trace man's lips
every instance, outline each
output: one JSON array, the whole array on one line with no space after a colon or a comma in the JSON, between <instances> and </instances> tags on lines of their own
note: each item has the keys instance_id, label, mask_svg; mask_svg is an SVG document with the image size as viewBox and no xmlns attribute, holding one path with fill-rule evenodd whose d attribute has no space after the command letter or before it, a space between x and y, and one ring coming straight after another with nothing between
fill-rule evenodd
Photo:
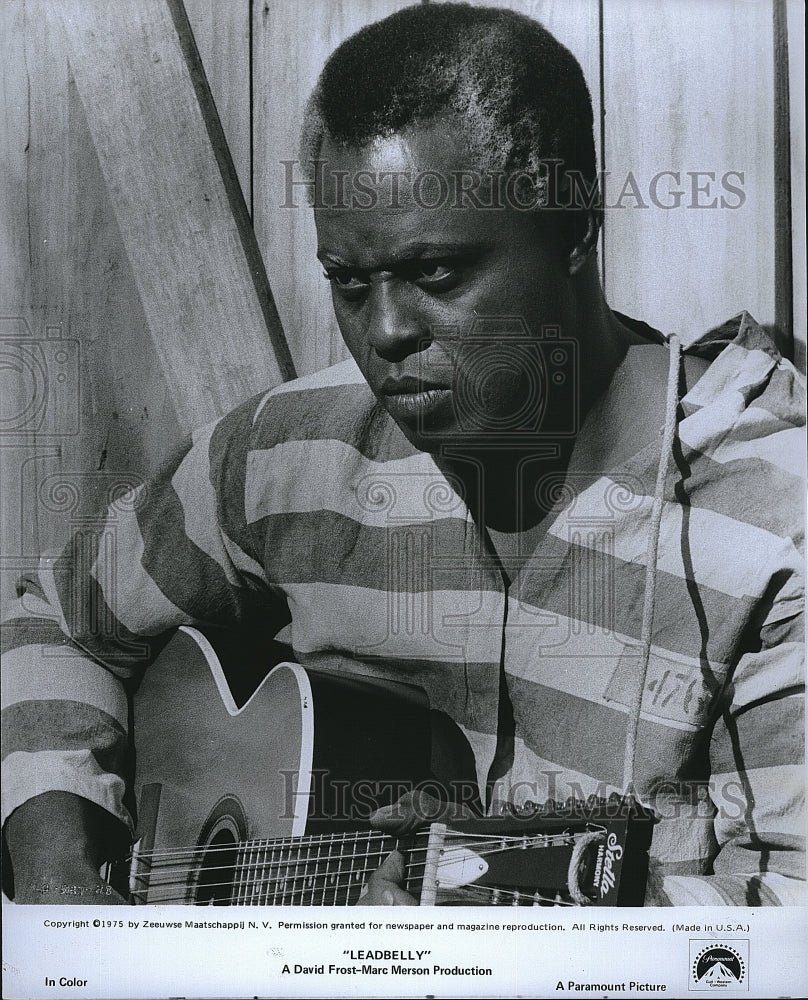
<instances>
[{"instance_id":1,"label":"man's lips","mask_svg":"<svg viewBox=\"0 0 808 1000\"><path fill-rule=\"evenodd\" d=\"M390 377L385 379L381 386L381 392L386 396L396 396L419 395L437 390L449 391L452 386L440 381L410 376L403 376L398 378Z\"/></svg>"},{"instance_id":2,"label":"man's lips","mask_svg":"<svg viewBox=\"0 0 808 1000\"><path fill-rule=\"evenodd\" d=\"M442 382L426 378L418 378L410 376L394 377L390 376L382 383L381 388L387 410L394 418L408 423L415 419L427 418L451 399L451 387Z\"/></svg>"}]
</instances>

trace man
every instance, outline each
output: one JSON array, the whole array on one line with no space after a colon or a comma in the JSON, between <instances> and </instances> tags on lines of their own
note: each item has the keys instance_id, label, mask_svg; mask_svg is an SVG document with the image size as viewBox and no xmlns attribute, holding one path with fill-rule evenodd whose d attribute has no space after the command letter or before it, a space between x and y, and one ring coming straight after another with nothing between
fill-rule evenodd
<instances>
[{"instance_id":1,"label":"man","mask_svg":"<svg viewBox=\"0 0 808 1000\"><path fill-rule=\"evenodd\" d=\"M663 817L654 833L648 903L790 903L801 896L802 566L799 551L801 389L795 371L745 313L680 354L678 342L609 310L599 286L595 252L598 230L591 104L579 65L540 25L512 12L442 4L412 7L358 33L330 57L308 109L303 129L321 261L352 362L278 388L200 431L115 523L116 552L95 551L88 572L70 552L43 568L9 625L5 809L18 900L39 901L43 884L98 887L97 868L129 816L123 805L128 689L178 625L202 621L239 626L259 611L279 628L287 623L296 658L310 666L412 681L463 728L473 751L485 807L631 788ZM371 881L367 901L405 903L395 855ZM73 653L55 660L40 652L46 634ZM391 599L412 616L403 628L392 619ZM92 625L92 607L108 611L106 628ZM105 586L111 559L118 566L115 586Z\"/></svg>"}]
</instances>

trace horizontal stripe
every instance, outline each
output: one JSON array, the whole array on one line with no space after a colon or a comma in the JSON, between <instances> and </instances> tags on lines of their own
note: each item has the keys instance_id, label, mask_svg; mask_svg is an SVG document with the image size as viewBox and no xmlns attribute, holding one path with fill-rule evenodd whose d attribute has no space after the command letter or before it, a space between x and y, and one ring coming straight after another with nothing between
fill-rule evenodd
<instances>
[{"instance_id":1,"label":"horizontal stripe","mask_svg":"<svg viewBox=\"0 0 808 1000\"><path fill-rule=\"evenodd\" d=\"M514 741L514 763L509 773L497 782L495 789L495 798L521 806L527 802L540 804L550 800L562 802L569 798L585 798L591 795L606 797L613 792L620 791L620 787L570 767L561 767L559 763L540 756L517 734Z\"/></svg>"},{"instance_id":2,"label":"horizontal stripe","mask_svg":"<svg viewBox=\"0 0 808 1000\"><path fill-rule=\"evenodd\" d=\"M732 709L736 710L776 696L780 692L803 687L805 676L805 649L804 642L784 642L774 647L748 654L741 658L733 676Z\"/></svg>"},{"instance_id":3,"label":"horizontal stripe","mask_svg":"<svg viewBox=\"0 0 808 1000\"><path fill-rule=\"evenodd\" d=\"M480 552L478 532L470 532L467 522L455 519L445 519L422 525L396 525L384 528L361 526L343 515L330 511L271 515L261 523L266 538L264 559L269 577L287 584L320 582L330 584L351 583L375 589L419 593L434 589L478 590L481 586L498 592L502 587L501 577L493 556Z\"/></svg>"},{"instance_id":4,"label":"horizontal stripe","mask_svg":"<svg viewBox=\"0 0 808 1000\"><path fill-rule=\"evenodd\" d=\"M247 524L244 515L244 485L247 454L252 448L253 422L256 400L254 396L224 417L213 427L205 455L206 463L199 463L203 471L207 465L208 479L203 488L210 496L206 507L213 512L213 520L210 526L200 525L201 533L218 529L219 540L229 561L238 573L238 586L264 588L267 584L263 566L259 563L261 546L255 547L255 534Z\"/></svg>"},{"instance_id":5,"label":"horizontal stripe","mask_svg":"<svg viewBox=\"0 0 808 1000\"><path fill-rule=\"evenodd\" d=\"M51 620L38 617L29 618L15 618L5 621L0 629L0 654L4 657L13 650L25 645L32 645L38 648L45 644L59 647L69 644L70 640L62 631L58 624Z\"/></svg>"},{"instance_id":6,"label":"horizontal stripe","mask_svg":"<svg viewBox=\"0 0 808 1000\"><path fill-rule=\"evenodd\" d=\"M231 586L263 585L267 583L263 568L224 532L223 519L218 496L211 478L214 457L211 453L216 425L209 426L194 434L192 448L181 462L171 480L171 485L181 505L184 517L184 531L188 539L222 569Z\"/></svg>"},{"instance_id":7,"label":"horizontal stripe","mask_svg":"<svg viewBox=\"0 0 808 1000\"><path fill-rule=\"evenodd\" d=\"M121 778L102 769L93 755L87 750L64 751L15 752L4 759L2 765L2 818L4 822L12 812L26 800L49 791L61 791L75 794L94 802L125 824L131 833L134 827L131 817L123 805L125 786Z\"/></svg>"},{"instance_id":8,"label":"horizontal stripe","mask_svg":"<svg viewBox=\"0 0 808 1000\"><path fill-rule=\"evenodd\" d=\"M336 650L359 659L378 658L413 658L451 663L490 662L499 665L504 602L501 595L484 591L435 591L424 594L390 593L356 586L313 583L288 585L284 588L292 617L292 641L296 651Z\"/></svg>"},{"instance_id":9,"label":"horizontal stripe","mask_svg":"<svg viewBox=\"0 0 808 1000\"><path fill-rule=\"evenodd\" d=\"M253 451L247 456L245 496L245 514L248 524L273 514L330 510L369 526L386 527L404 523L428 523L446 517L468 518L468 513L461 499L451 488L429 454L423 453L403 459L382 462L370 460L349 444L331 439L325 440L284 442L269 450Z\"/></svg>"},{"instance_id":10,"label":"horizontal stripe","mask_svg":"<svg viewBox=\"0 0 808 1000\"><path fill-rule=\"evenodd\" d=\"M660 533L658 571L684 579L698 579L701 584L736 598L761 597L766 591L773 574L788 566L799 572L803 561L790 538L784 539L769 531L709 510L697 508L688 509L686 525L684 509L668 501L664 507ZM548 531L560 540L585 539L587 547L606 551L621 561L645 564L652 501L650 497L640 498L625 515L611 508L605 503L611 481L604 477L581 494L576 503L574 513L562 512ZM585 530L575 523L585 517L603 530ZM683 530L686 534L690 566L686 566L682 546ZM722 559L713 558L716 551L722 552Z\"/></svg>"},{"instance_id":11,"label":"horizontal stripe","mask_svg":"<svg viewBox=\"0 0 808 1000\"><path fill-rule=\"evenodd\" d=\"M69 631L75 645L107 666L123 678L127 678L151 659L161 647L160 640L145 641L144 637L136 636L121 623L107 603L99 581L92 575L92 569L98 558L99 549L103 547L106 560L116 569L109 590L114 593L119 571L123 575L124 552L118 560L114 548L114 534L89 530L76 533L54 566L53 579L58 586L63 606L70 611Z\"/></svg>"},{"instance_id":12,"label":"horizontal stripe","mask_svg":"<svg viewBox=\"0 0 808 1000\"><path fill-rule=\"evenodd\" d=\"M719 774L728 774L738 770L747 770L800 763L804 758L804 695L800 692L792 695L760 702L734 717L726 713L716 727L711 752L714 771Z\"/></svg>"},{"instance_id":13,"label":"horizontal stripe","mask_svg":"<svg viewBox=\"0 0 808 1000\"><path fill-rule=\"evenodd\" d=\"M727 518L773 533L782 538L800 539L802 526L798 513L804 488L804 477L783 471L775 465L756 458L727 461L719 466L701 451L676 452L677 477L671 476L666 486L666 499L670 502L706 510ZM778 495L778 504L771 503L772 495ZM804 437L800 446L805 449Z\"/></svg>"},{"instance_id":14,"label":"horizontal stripe","mask_svg":"<svg viewBox=\"0 0 808 1000\"><path fill-rule=\"evenodd\" d=\"M742 842L754 843L757 838L776 845L779 837L804 837L806 831L805 798L805 771L801 764L795 764L748 768L742 775L736 772L713 774L711 778L711 794L717 806L716 831L720 843L724 844L737 838Z\"/></svg>"},{"instance_id":15,"label":"horizontal stripe","mask_svg":"<svg viewBox=\"0 0 808 1000\"><path fill-rule=\"evenodd\" d=\"M506 639L506 670L513 675L599 704L626 707L632 703L635 680L639 670L639 646L636 640L616 633L600 632L583 628L581 623L559 616L553 625L536 624L533 628L524 627L524 618L509 604L509 627ZM698 659L674 654L653 645L650 657L643 701L643 717L681 724L686 727L702 727L709 718L714 695L721 689L726 666L712 663L709 673Z\"/></svg>"},{"instance_id":16,"label":"horizontal stripe","mask_svg":"<svg viewBox=\"0 0 808 1000\"><path fill-rule=\"evenodd\" d=\"M589 548L582 544L570 544L559 538L547 536L538 551L525 563L518 580L518 598L521 604L520 615L529 615L534 608L543 620L552 615L579 621L582 633L613 632L636 640L640 639L646 576L645 566L638 562L624 562L601 550L606 545L603 539ZM653 640L656 646L679 655L705 658L716 665L731 662L737 655L738 642L753 616L756 602L749 598L733 598L712 589L699 581L698 585L660 570L657 574Z\"/></svg>"},{"instance_id":17,"label":"horizontal stripe","mask_svg":"<svg viewBox=\"0 0 808 1000\"><path fill-rule=\"evenodd\" d=\"M187 538L221 568L229 584L238 585L239 578L222 543L219 525L217 496L210 478L209 446L215 426L209 425L193 435L193 446L180 463L171 480L171 485L181 505L184 517L184 531Z\"/></svg>"},{"instance_id":18,"label":"horizontal stripe","mask_svg":"<svg viewBox=\"0 0 808 1000\"><path fill-rule=\"evenodd\" d=\"M709 451L709 459L726 467L729 463L740 463L760 466L772 473L785 473L785 481L803 479L805 472L805 436L802 430L779 419L768 411L753 405L745 409L734 423L732 436L720 438ZM707 427L697 429L690 420L683 421L679 428L679 436L683 443L695 449L698 441L703 441L710 431L709 411L700 411Z\"/></svg>"},{"instance_id":19,"label":"horizontal stripe","mask_svg":"<svg viewBox=\"0 0 808 1000\"><path fill-rule=\"evenodd\" d=\"M605 703L604 695L620 659L624 655L628 638L604 629L591 629L579 621L559 614L531 614L529 607L509 598L505 653L506 668L509 674L599 703Z\"/></svg>"},{"instance_id":20,"label":"horizontal stripe","mask_svg":"<svg viewBox=\"0 0 808 1000\"><path fill-rule=\"evenodd\" d=\"M741 880L739 884L741 899L735 898L735 894L722 889L722 883L713 877L683 876L665 876L663 884L664 889L671 906L711 906L744 905L746 890L746 880Z\"/></svg>"},{"instance_id":21,"label":"horizontal stripe","mask_svg":"<svg viewBox=\"0 0 808 1000\"><path fill-rule=\"evenodd\" d=\"M3 756L18 752L61 751L89 750L103 769L123 776L127 773L129 748L125 728L112 716L92 706L69 700L28 701L11 704L2 710L3 726Z\"/></svg>"},{"instance_id":22,"label":"horizontal stripe","mask_svg":"<svg viewBox=\"0 0 808 1000\"><path fill-rule=\"evenodd\" d=\"M551 688L509 677L508 684L515 715L517 732L537 755L565 769L575 769L622 788L624 752L628 725L628 712L596 704ZM707 763L703 735L642 719L638 736L638 762L634 782L643 791L653 787L661 780L685 779L706 777Z\"/></svg>"},{"instance_id":23,"label":"horizontal stripe","mask_svg":"<svg viewBox=\"0 0 808 1000\"><path fill-rule=\"evenodd\" d=\"M259 418L255 422L251 439L255 449L268 449L280 442L307 441L326 439L341 441L354 447L368 458L395 460L419 454L387 412L375 398L366 383L313 389L302 391L291 391L266 399Z\"/></svg>"},{"instance_id":24,"label":"horizontal stripe","mask_svg":"<svg viewBox=\"0 0 808 1000\"><path fill-rule=\"evenodd\" d=\"M168 628L198 622L238 624L259 608L268 615L272 602L271 592L264 589L258 595L254 580L243 580L244 586L235 586L229 582L222 566L189 539L184 530L185 515L179 498L168 481L161 480L150 487L148 503L138 510L137 524L129 517L119 524L120 546L123 550L127 567L135 567L135 572L117 587L115 607L122 614L125 605L128 627L136 627L144 635L157 634ZM283 618L283 608L277 607L278 614ZM172 476L171 468L164 475Z\"/></svg>"},{"instance_id":25,"label":"horizontal stripe","mask_svg":"<svg viewBox=\"0 0 808 1000\"><path fill-rule=\"evenodd\" d=\"M88 658L75 655L67 655L65 650L50 651L50 655L44 655L40 647L30 646L16 649L4 657L3 667L2 704L4 708L19 702L52 700L78 702L96 708L114 718L125 731L128 725L128 711L126 695L119 681L108 671Z\"/></svg>"}]
</instances>

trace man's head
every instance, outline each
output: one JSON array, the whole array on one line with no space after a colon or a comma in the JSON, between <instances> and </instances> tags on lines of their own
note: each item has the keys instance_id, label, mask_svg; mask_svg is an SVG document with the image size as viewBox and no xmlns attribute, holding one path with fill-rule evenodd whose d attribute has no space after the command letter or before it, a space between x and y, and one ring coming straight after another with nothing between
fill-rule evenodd
<instances>
[{"instance_id":1,"label":"man's head","mask_svg":"<svg viewBox=\"0 0 808 1000\"><path fill-rule=\"evenodd\" d=\"M408 7L359 31L343 43L328 59L305 112L301 148L303 163L320 158L326 138L336 146L362 148L376 140L450 118L460 118L466 123L473 160L466 166L480 170L524 171L537 177L576 175L590 191L597 177L591 99L579 62L541 24L515 11L449 3ZM564 203L564 192L546 192L553 204Z\"/></svg>"},{"instance_id":2,"label":"man's head","mask_svg":"<svg viewBox=\"0 0 808 1000\"><path fill-rule=\"evenodd\" d=\"M554 182L574 172L591 188L595 175L591 104L578 62L540 25L514 12L440 3L409 8L360 31L331 55L308 106L303 132L303 156L321 163L314 203L319 255L331 284L335 311L342 335L373 391L416 447L436 452L448 444L474 445L497 434L522 442L537 431L563 436L575 432L575 397L580 385L573 363L586 344L569 340L584 326L597 275L587 264L597 236L596 214L585 209L554 211L561 199ZM468 198L457 179L471 172L483 179ZM560 345L546 345L546 328L572 345L562 364ZM395 189L388 183L393 175L410 179ZM525 201L524 182L540 194ZM377 188L369 199L356 196L369 186ZM546 161L560 161L561 170L545 170Z\"/></svg>"}]
</instances>

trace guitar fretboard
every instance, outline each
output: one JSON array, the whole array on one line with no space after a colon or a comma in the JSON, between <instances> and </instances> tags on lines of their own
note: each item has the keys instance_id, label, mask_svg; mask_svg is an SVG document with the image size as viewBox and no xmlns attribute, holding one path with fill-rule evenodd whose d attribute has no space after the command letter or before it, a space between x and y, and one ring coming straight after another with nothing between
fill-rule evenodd
<instances>
[{"instance_id":1,"label":"guitar fretboard","mask_svg":"<svg viewBox=\"0 0 808 1000\"><path fill-rule=\"evenodd\" d=\"M252 841L240 845L231 902L242 905L351 905L358 900L365 881L396 845L395 839L375 831Z\"/></svg>"}]
</instances>

